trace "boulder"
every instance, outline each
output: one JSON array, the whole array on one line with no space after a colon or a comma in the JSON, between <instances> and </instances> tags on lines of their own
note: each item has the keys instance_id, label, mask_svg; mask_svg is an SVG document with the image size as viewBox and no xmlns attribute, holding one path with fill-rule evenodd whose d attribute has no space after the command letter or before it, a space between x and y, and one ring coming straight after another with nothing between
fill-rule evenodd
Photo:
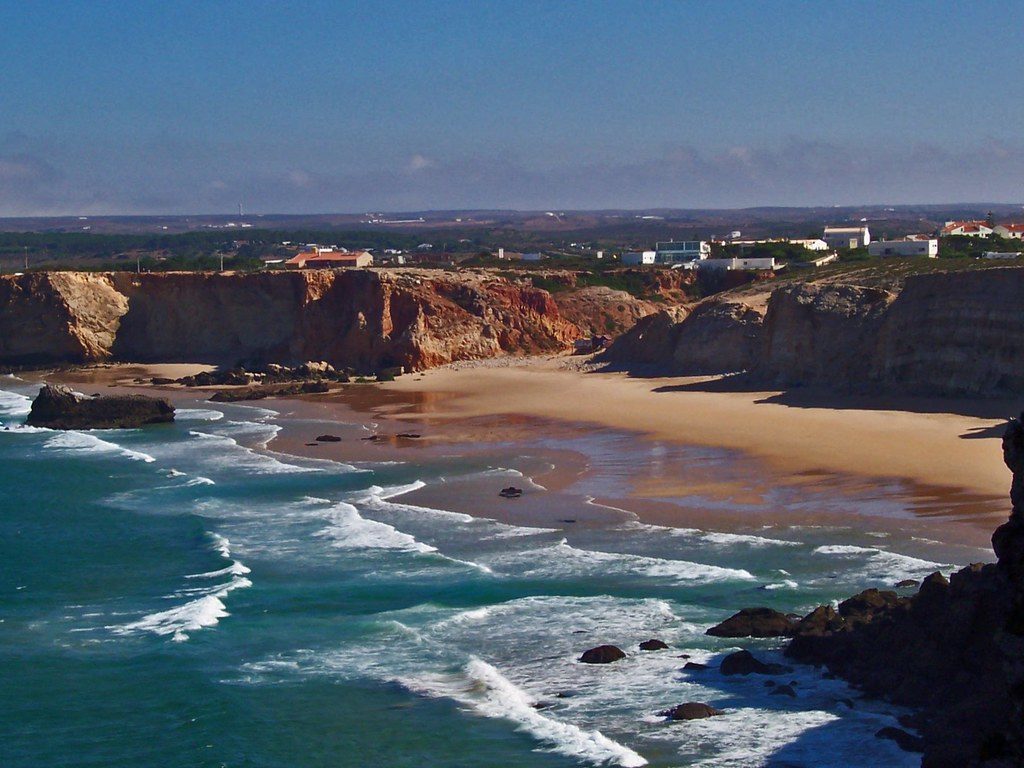
<instances>
[{"instance_id":1,"label":"boulder","mask_svg":"<svg viewBox=\"0 0 1024 768\"><path fill-rule=\"evenodd\" d=\"M776 637L792 635L795 629L796 623L792 618L776 610L764 607L756 607L743 609L721 623L707 630L705 634L718 637Z\"/></svg>"},{"instance_id":2,"label":"boulder","mask_svg":"<svg viewBox=\"0 0 1024 768\"><path fill-rule=\"evenodd\" d=\"M324 434L317 437L316 440L318 442L341 442L342 438L334 435L328 434Z\"/></svg>"},{"instance_id":3,"label":"boulder","mask_svg":"<svg viewBox=\"0 0 1024 768\"><path fill-rule=\"evenodd\" d=\"M785 695L794 698L797 696L796 692L791 684L785 684L781 685L775 686L769 695Z\"/></svg>"},{"instance_id":4,"label":"boulder","mask_svg":"<svg viewBox=\"0 0 1024 768\"><path fill-rule=\"evenodd\" d=\"M174 408L167 400L139 395L114 395L87 397L76 393L66 386L48 384L43 386L34 401L26 423L32 426L66 430L75 429L113 429L136 428L149 424L168 423L174 420Z\"/></svg>"},{"instance_id":5,"label":"boulder","mask_svg":"<svg viewBox=\"0 0 1024 768\"><path fill-rule=\"evenodd\" d=\"M581 663L594 664L604 664L611 663L626 657L626 654L619 648L613 645L603 645L588 650L583 653L579 660Z\"/></svg>"},{"instance_id":6,"label":"boulder","mask_svg":"<svg viewBox=\"0 0 1024 768\"><path fill-rule=\"evenodd\" d=\"M846 620L836 612L836 610L829 605L818 607L798 622L794 634L798 636L821 636L843 629Z\"/></svg>"},{"instance_id":7,"label":"boulder","mask_svg":"<svg viewBox=\"0 0 1024 768\"><path fill-rule=\"evenodd\" d=\"M701 671L710 669L709 665L697 662L687 662L682 669L685 671Z\"/></svg>"},{"instance_id":8,"label":"boulder","mask_svg":"<svg viewBox=\"0 0 1024 768\"><path fill-rule=\"evenodd\" d=\"M754 674L775 675L791 672L793 668L780 664L762 662L754 657L749 651L741 650L727 656L721 661L720 670L723 675L743 675Z\"/></svg>"},{"instance_id":9,"label":"boulder","mask_svg":"<svg viewBox=\"0 0 1024 768\"><path fill-rule=\"evenodd\" d=\"M639 649L643 651L667 650L669 647L666 643L658 639L650 639L639 643Z\"/></svg>"},{"instance_id":10,"label":"boulder","mask_svg":"<svg viewBox=\"0 0 1024 768\"><path fill-rule=\"evenodd\" d=\"M688 702L659 713L659 715L663 716L670 720L675 721L701 719L725 714L724 711L715 708L705 703L692 702Z\"/></svg>"}]
</instances>

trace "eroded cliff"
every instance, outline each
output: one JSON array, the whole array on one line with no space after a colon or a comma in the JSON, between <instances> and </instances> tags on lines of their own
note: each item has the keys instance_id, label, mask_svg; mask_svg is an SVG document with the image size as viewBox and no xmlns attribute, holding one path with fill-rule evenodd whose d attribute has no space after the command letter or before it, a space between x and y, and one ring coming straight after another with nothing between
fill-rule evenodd
<instances>
[{"instance_id":1,"label":"eroded cliff","mask_svg":"<svg viewBox=\"0 0 1024 768\"><path fill-rule=\"evenodd\" d=\"M399 365L414 371L458 360L512 353L536 353L566 349L584 331L562 314L549 292L489 275L415 271L393 273L371 270L342 270L240 274L190 273L136 274L38 273L0 278L0 364L10 365L91 362L109 360L207 362L217 364L295 363L313 359L367 371Z\"/></svg>"},{"instance_id":2,"label":"eroded cliff","mask_svg":"<svg viewBox=\"0 0 1024 768\"><path fill-rule=\"evenodd\" d=\"M623 367L657 367L660 373L674 375L745 372L749 384L770 387L813 385L845 390L879 390L931 395L1016 395L1024 389L1024 268L1000 268L909 276L901 285L882 288L832 281L790 283L762 293L725 294L702 301L681 321L664 315L646 319L618 340L609 353L609 360Z\"/></svg>"}]
</instances>

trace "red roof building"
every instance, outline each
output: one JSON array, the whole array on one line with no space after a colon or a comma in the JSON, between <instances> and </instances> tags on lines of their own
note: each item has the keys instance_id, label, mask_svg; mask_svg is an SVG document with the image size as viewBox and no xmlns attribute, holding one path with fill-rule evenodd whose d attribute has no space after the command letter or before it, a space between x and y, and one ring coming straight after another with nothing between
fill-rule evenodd
<instances>
[{"instance_id":1,"label":"red roof building","mask_svg":"<svg viewBox=\"0 0 1024 768\"><path fill-rule=\"evenodd\" d=\"M368 267L373 265L373 258L371 254L365 251L339 251L318 248L312 250L302 251L285 263L286 267L300 269L329 269L351 267Z\"/></svg>"}]
</instances>

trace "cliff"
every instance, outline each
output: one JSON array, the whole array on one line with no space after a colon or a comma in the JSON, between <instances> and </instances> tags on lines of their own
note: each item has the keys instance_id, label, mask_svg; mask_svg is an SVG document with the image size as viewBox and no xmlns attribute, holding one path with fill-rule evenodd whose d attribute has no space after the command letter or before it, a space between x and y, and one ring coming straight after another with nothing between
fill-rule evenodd
<instances>
[{"instance_id":1,"label":"cliff","mask_svg":"<svg viewBox=\"0 0 1024 768\"><path fill-rule=\"evenodd\" d=\"M423 369L457 360L511 353L538 353L565 349L585 331L564 316L549 292L487 274L410 271L341 270L244 274L186 273L141 274L39 273L0 277L0 364L13 365L96 362L109 360L206 362L216 364L299 363L314 359L367 372L390 366Z\"/></svg>"},{"instance_id":2,"label":"cliff","mask_svg":"<svg viewBox=\"0 0 1024 768\"><path fill-rule=\"evenodd\" d=\"M832 281L789 283L770 291L727 293L702 301L681 321L665 316L646 319L614 344L607 359L619 366L638 369L656 364L660 373L671 375L727 373L745 371L748 384L769 387L815 385L844 390L896 391L916 394L1001 396L1019 394L1024 385L1024 314L1019 310L1024 296L1024 268L1000 268L972 271L911 275L900 284L884 288Z\"/></svg>"}]
</instances>

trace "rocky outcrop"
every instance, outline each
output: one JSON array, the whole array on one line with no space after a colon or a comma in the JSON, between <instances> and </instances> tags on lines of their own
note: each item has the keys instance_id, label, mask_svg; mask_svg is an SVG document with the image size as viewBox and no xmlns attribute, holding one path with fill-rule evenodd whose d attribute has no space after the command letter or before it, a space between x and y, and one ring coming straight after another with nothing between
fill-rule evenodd
<instances>
[{"instance_id":1,"label":"rocky outcrop","mask_svg":"<svg viewBox=\"0 0 1024 768\"><path fill-rule=\"evenodd\" d=\"M778 386L809 384L846 387L848 382L865 382L872 378L878 355L879 338L886 311L895 299L894 295L884 290L854 286L802 284L778 289L772 293L765 316L758 350L752 365L748 367L757 379Z\"/></svg>"},{"instance_id":2,"label":"rocky outcrop","mask_svg":"<svg viewBox=\"0 0 1024 768\"><path fill-rule=\"evenodd\" d=\"M745 372L745 383L757 387L821 386L844 391L877 391L932 395L1017 396L1024 388L1024 313L1019 311L1024 291L1024 268L994 268L971 271L913 275L891 290L832 282L792 283L778 287L768 295L744 293L712 297L695 306L683 320L660 314L640 321L632 331L620 337L606 355L615 366L638 370L654 367L661 373L673 375Z\"/></svg>"},{"instance_id":3,"label":"rocky outcrop","mask_svg":"<svg viewBox=\"0 0 1024 768\"><path fill-rule=\"evenodd\" d=\"M602 645L588 650L583 653L579 660L581 663L594 664L605 664L614 662L626 657L626 655L619 647L612 645Z\"/></svg>"},{"instance_id":4,"label":"rocky outcrop","mask_svg":"<svg viewBox=\"0 0 1024 768\"><path fill-rule=\"evenodd\" d=\"M174 418L174 408L167 400L137 395L123 395L87 397L76 393L64 385L43 385L34 401L26 421L27 425L61 430L88 429L137 428L145 425L171 422Z\"/></svg>"},{"instance_id":5,"label":"rocky outcrop","mask_svg":"<svg viewBox=\"0 0 1024 768\"><path fill-rule=\"evenodd\" d=\"M42 273L0 277L0 365L15 365L107 361L186 361L228 365L293 364L315 359L366 373L399 366L407 370L423 369L454 361L506 354L550 352L566 349L584 332L562 314L549 292L491 275L417 271L340 270L243 274L187 273L137 274Z\"/></svg>"},{"instance_id":6,"label":"rocky outcrop","mask_svg":"<svg viewBox=\"0 0 1024 768\"><path fill-rule=\"evenodd\" d=\"M654 368L659 373L686 375L731 373L750 369L757 359L765 311L764 303L729 300L722 298L701 302L688 314L677 308L662 311L640 321L628 332L615 341L605 358L610 362L619 365L638 364Z\"/></svg>"},{"instance_id":7,"label":"rocky outcrop","mask_svg":"<svg viewBox=\"0 0 1024 768\"><path fill-rule=\"evenodd\" d=\"M705 703L695 702L688 702L659 713L660 715L672 721L681 721L699 719L726 714L723 711L715 708Z\"/></svg>"},{"instance_id":8,"label":"rocky outcrop","mask_svg":"<svg viewBox=\"0 0 1024 768\"><path fill-rule=\"evenodd\" d=\"M778 637L792 635L796 627L796 621L788 615L769 608L756 607L745 608L719 624L706 630L706 634L712 636L733 638L740 637Z\"/></svg>"},{"instance_id":9,"label":"rocky outcrop","mask_svg":"<svg viewBox=\"0 0 1024 768\"><path fill-rule=\"evenodd\" d=\"M924 580L915 596L905 598L888 591L868 590L839 604L838 612L824 605L800 621L786 654L797 661L821 665L867 692L919 710L905 724L920 731L920 739L897 729L878 735L924 751L922 765L926 768L999 768L1024 765L1024 427L1020 419L1010 422L1003 437L1004 461L1013 473L1011 492L1012 512L1008 521L997 529L991 538L998 563L970 565L946 578L937 572Z\"/></svg>"}]
</instances>

